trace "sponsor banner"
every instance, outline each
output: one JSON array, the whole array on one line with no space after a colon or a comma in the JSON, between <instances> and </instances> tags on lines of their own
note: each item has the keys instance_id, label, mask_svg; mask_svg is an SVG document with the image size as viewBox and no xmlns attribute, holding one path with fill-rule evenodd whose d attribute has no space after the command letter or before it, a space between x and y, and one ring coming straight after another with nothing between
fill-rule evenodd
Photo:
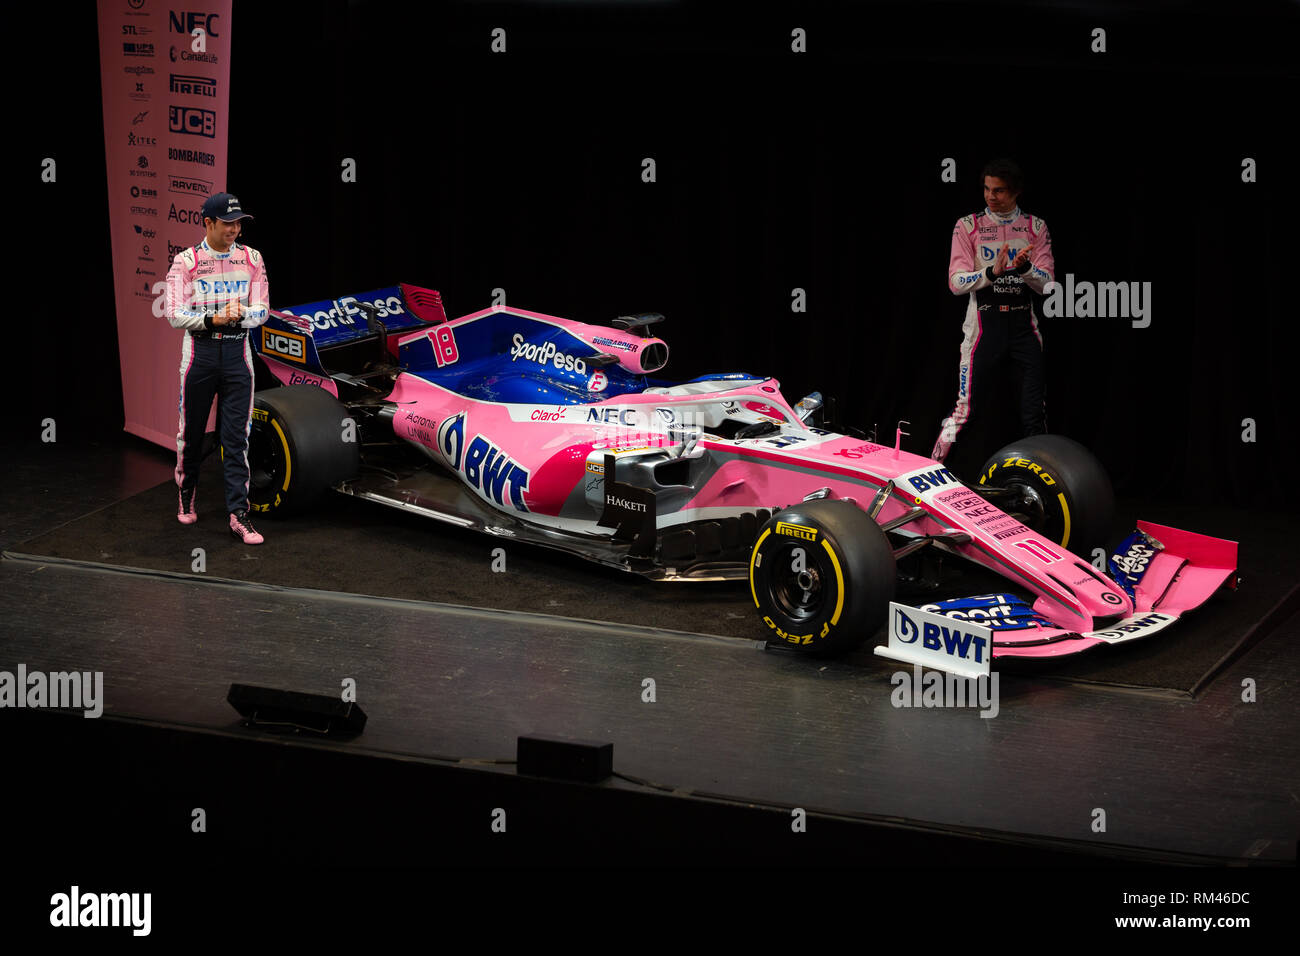
<instances>
[{"instance_id":1,"label":"sponsor banner","mask_svg":"<svg viewBox=\"0 0 1300 956\"><path fill-rule=\"evenodd\" d=\"M991 594L942 601L920 606L922 610L958 620L977 623L992 630L1014 630L1038 627L1057 627L1054 623L1036 613L1031 605L1014 594Z\"/></svg>"},{"instance_id":2,"label":"sponsor banner","mask_svg":"<svg viewBox=\"0 0 1300 956\"><path fill-rule=\"evenodd\" d=\"M1082 633L1081 637L1097 639L1114 644L1142 638L1164 629L1177 621L1179 616L1157 612L1142 612L1118 621L1104 629Z\"/></svg>"},{"instance_id":3,"label":"sponsor banner","mask_svg":"<svg viewBox=\"0 0 1300 956\"><path fill-rule=\"evenodd\" d=\"M889 609L888 644L874 649L876 655L916 665L926 666L971 678L990 675L993 644L991 629L968 620L961 620L891 601Z\"/></svg>"},{"instance_id":4,"label":"sponsor banner","mask_svg":"<svg viewBox=\"0 0 1300 956\"><path fill-rule=\"evenodd\" d=\"M198 7L176 7L153 0L98 0L101 81L114 286L126 430L169 448L175 445L180 334L154 313L154 303L163 294L165 277L176 253L203 240L200 206L208 196L235 184L226 184L227 131L232 0L215 0Z\"/></svg>"},{"instance_id":5,"label":"sponsor banner","mask_svg":"<svg viewBox=\"0 0 1300 956\"><path fill-rule=\"evenodd\" d=\"M531 406L515 404L506 405L511 421L543 422L571 424L579 420L580 408L576 406L557 405L541 406Z\"/></svg>"},{"instance_id":6,"label":"sponsor banner","mask_svg":"<svg viewBox=\"0 0 1300 956\"><path fill-rule=\"evenodd\" d=\"M1153 559L1163 548L1162 544L1142 531L1135 531L1119 545L1116 552L1110 558L1108 564L1111 576L1122 587L1132 600L1136 601L1136 588L1149 569Z\"/></svg>"},{"instance_id":7,"label":"sponsor banner","mask_svg":"<svg viewBox=\"0 0 1300 956\"><path fill-rule=\"evenodd\" d=\"M942 494L951 492L964 491L973 496L952 474L948 469L940 464L935 464L900 476L894 481L897 488L927 502L934 501Z\"/></svg>"},{"instance_id":8,"label":"sponsor banner","mask_svg":"<svg viewBox=\"0 0 1300 956\"><path fill-rule=\"evenodd\" d=\"M419 324L421 320L408 311L398 285L365 292L290 307L279 310L287 315L296 317L305 325L309 324L312 330L311 334L318 349L326 348L369 333L369 326L362 304L374 305L376 318L389 330L399 330Z\"/></svg>"}]
</instances>

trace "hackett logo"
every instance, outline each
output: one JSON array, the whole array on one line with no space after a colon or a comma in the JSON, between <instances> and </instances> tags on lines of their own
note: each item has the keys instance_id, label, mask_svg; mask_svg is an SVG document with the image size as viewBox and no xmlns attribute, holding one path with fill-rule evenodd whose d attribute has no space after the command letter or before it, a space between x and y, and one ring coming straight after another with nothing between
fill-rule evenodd
<instances>
[{"instance_id":1,"label":"hackett logo","mask_svg":"<svg viewBox=\"0 0 1300 956\"><path fill-rule=\"evenodd\" d=\"M611 494L606 494L606 504L626 510L636 512L646 513L646 506L644 503L634 502L624 498L617 497Z\"/></svg>"}]
</instances>

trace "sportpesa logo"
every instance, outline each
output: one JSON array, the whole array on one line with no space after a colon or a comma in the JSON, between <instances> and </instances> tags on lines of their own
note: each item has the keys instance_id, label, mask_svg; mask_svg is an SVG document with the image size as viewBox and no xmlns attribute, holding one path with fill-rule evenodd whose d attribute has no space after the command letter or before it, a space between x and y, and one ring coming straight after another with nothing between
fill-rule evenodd
<instances>
[{"instance_id":1,"label":"sportpesa logo","mask_svg":"<svg viewBox=\"0 0 1300 956\"><path fill-rule=\"evenodd\" d=\"M586 375L586 363L581 359L558 350L555 342L548 342L543 345L525 342L522 333L515 333L512 340L511 358L513 363L521 358L535 362L540 365L552 365L559 370L570 371Z\"/></svg>"}]
</instances>

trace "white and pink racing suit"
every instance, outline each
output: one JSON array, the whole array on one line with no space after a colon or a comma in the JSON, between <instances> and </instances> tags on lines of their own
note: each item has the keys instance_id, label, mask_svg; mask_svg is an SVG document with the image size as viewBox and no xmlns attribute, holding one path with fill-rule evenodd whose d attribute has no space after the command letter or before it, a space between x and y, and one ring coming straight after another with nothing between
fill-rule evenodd
<instances>
[{"instance_id":1,"label":"white and pink racing suit","mask_svg":"<svg viewBox=\"0 0 1300 956\"><path fill-rule=\"evenodd\" d=\"M1044 367L1042 339L1029 290L1040 293L1054 277L1054 265L1049 232L1043 220L1023 213L1018 207L1008 214L995 214L988 210L961 218L954 227L948 273L948 286L955 295L969 295L960 352L958 397L952 412L944 421L930 457L943 462L964 426L971 420L977 389L982 397L1003 358L1009 354L1023 374L1020 401L1021 427L1024 436L1046 432ZM993 277L990 271L1003 244L1007 242L1009 264L1001 275ZM1032 249L1027 260L1019 254L1027 248Z\"/></svg>"},{"instance_id":2,"label":"white and pink racing suit","mask_svg":"<svg viewBox=\"0 0 1300 956\"><path fill-rule=\"evenodd\" d=\"M175 481L182 491L193 492L198 482L203 436L214 395L218 401L218 429L222 447L227 512L234 513L246 510L249 475L246 453L253 401L254 373L248 332L266 322L269 315L269 290L265 265L259 251L235 242L225 254L212 251L205 241L182 250L174 259L167 277L166 316L171 326L186 330L182 346ZM239 301L246 308L238 324L214 326L213 315L229 301Z\"/></svg>"}]
</instances>

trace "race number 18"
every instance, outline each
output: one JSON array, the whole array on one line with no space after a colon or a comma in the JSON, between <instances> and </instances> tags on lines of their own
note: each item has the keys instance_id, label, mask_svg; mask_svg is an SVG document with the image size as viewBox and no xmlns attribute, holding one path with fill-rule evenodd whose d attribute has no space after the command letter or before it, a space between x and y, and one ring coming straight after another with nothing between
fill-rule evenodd
<instances>
[{"instance_id":1,"label":"race number 18","mask_svg":"<svg viewBox=\"0 0 1300 956\"><path fill-rule=\"evenodd\" d=\"M440 325L433 330L432 337L436 361L439 368L458 362L458 352L453 329L445 325Z\"/></svg>"}]
</instances>

